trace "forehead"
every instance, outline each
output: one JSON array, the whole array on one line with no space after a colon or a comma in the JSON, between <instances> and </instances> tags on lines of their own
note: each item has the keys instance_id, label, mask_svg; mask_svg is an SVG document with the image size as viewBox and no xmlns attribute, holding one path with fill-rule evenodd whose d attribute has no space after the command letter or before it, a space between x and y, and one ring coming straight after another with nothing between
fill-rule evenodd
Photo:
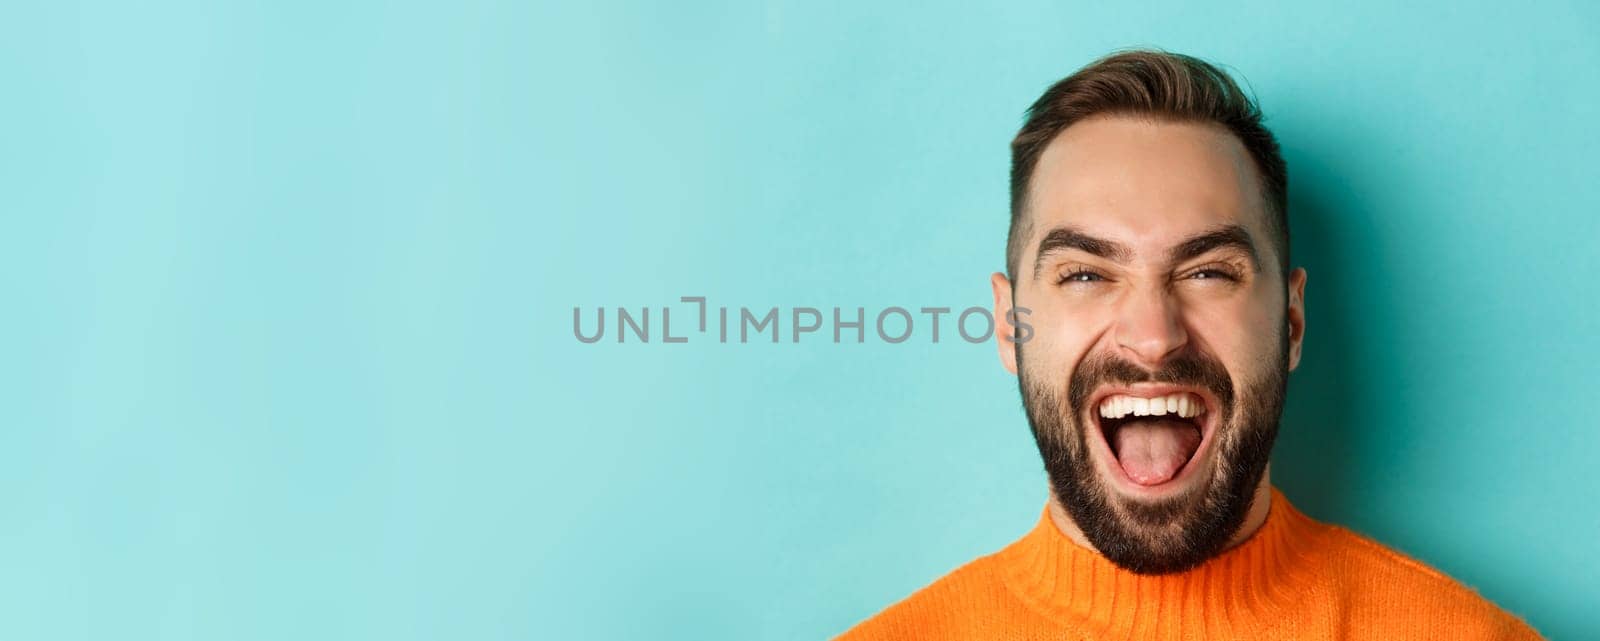
<instances>
[{"instance_id":1,"label":"forehead","mask_svg":"<svg viewBox=\"0 0 1600 641\"><path fill-rule=\"evenodd\" d=\"M1138 255L1162 251L1173 242L1224 224L1241 224L1265 251L1264 205L1254 164L1239 140L1223 128L1207 124L1164 122L1121 116L1092 118L1073 124L1054 139L1042 153L1032 178L1029 212L1034 239L1056 227L1069 224L1087 232L1132 245Z\"/></svg>"}]
</instances>

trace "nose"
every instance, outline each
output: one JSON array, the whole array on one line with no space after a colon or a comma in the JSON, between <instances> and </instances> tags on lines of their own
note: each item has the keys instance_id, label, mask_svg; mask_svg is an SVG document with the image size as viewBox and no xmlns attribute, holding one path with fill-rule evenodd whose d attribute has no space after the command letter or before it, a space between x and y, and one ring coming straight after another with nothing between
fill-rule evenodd
<instances>
[{"instance_id":1,"label":"nose","mask_svg":"<svg viewBox=\"0 0 1600 641\"><path fill-rule=\"evenodd\" d=\"M1158 369L1165 359L1185 346L1189 340L1183 323L1179 302L1163 288L1151 288L1130 295L1121 306L1114 335L1117 346L1125 356L1150 370Z\"/></svg>"}]
</instances>

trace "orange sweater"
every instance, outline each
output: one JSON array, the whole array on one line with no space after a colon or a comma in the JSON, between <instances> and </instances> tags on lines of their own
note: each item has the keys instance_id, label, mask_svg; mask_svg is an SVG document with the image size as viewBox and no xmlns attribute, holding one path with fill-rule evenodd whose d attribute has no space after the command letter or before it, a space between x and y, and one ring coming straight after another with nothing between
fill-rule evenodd
<instances>
[{"instance_id":1,"label":"orange sweater","mask_svg":"<svg viewBox=\"0 0 1600 641\"><path fill-rule=\"evenodd\" d=\"M1249 539L1193 570L1175 575L1146 576L1125 572L1091 550L1077 546L1056 528L1047 511L1031 532L996 553L972 561L841 635L844 641L888 639L1076 640L1323 639L1448 639L1456 641L1540 638L1532 628L1443 574L1347 530L1319 523L1300 513L1274 487L1268 519Z\"/></svg>"}]
</instances>

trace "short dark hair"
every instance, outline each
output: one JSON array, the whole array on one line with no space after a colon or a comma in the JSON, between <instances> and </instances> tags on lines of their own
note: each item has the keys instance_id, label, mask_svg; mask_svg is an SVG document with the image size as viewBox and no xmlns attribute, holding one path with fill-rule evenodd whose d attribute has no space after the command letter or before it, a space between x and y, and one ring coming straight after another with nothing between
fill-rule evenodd
<instances>
[{"instance_id":1,"label":"short dark hair","mask_svg":"<svg viewBox=\"0 0 1600 641\"><path fill-rule=\"evenodd\" d=\"M1263 124L1259 107L1228 74L1209 63L1187 55L1140 49L1114 53L1095 61L1051 86L1026 112L1025 122L1011 144L1010 217L1006 259L1008 274L1014 282L1027 230L1026 212L1032 175L1041 154L1056 136L1076 122L1098 115L1130 115L1177 122L1214 123L1236 136L1252 158L1260 176L1263 199L1269 209L1266 222L1285 276L1289 270L1289 228L1287 214L1287 169L1274 136Z\"/></svg>"}]
</instances>

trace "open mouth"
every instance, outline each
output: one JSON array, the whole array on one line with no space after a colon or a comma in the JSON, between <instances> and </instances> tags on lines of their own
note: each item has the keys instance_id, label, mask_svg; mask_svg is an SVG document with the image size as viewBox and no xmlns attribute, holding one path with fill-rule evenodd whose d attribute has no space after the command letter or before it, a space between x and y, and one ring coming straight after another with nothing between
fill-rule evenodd
<instances>
[{"instance_id":1,"label":"open mouth","mask_svg":"<svg viewBox=\"0 0 1600 641\"><path fill-rule=\"evenodd\" d=\"M1116 391L1104 393L1091 407L1109 452L1128 480L1140 486L1158 486L1173 480L1187 470L1207 443L1214 412L1207 397L1196 390L1173 389L1153 393L1142 391Z\"/></svg>"}]
</instances>

